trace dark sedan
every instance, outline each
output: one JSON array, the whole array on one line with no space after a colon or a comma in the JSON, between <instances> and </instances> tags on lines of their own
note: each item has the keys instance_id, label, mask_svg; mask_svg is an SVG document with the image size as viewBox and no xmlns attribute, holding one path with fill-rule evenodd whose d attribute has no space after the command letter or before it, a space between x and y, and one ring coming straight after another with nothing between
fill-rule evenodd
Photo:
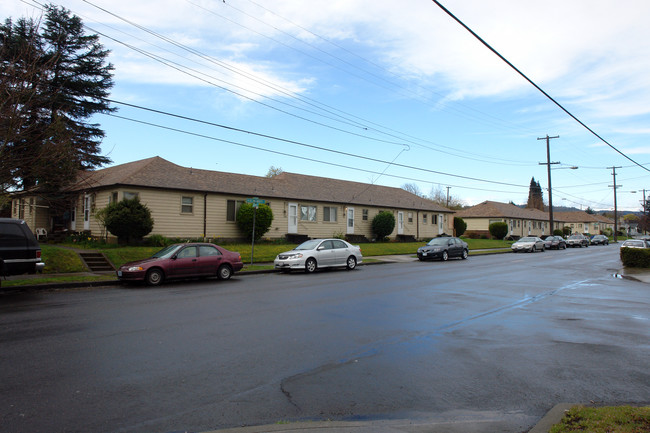
<instances>
[{"instance_id":1,"label":"dark sedan","mask_svg":"<svg viewBox=\"0 0 650 433\"><path fill-rule=\"evenodd\" d=\"M609 244L609 240L607 236L603 235L595 235L591 238L590 243L592 245L607 245Z\"/></svg>"},{"instance_id":2,"label":"dark sedan","mask_svg":"<svg viewBox=\"0 0 650 433\"><path fill-rule=\"evenodd\" d=\"M468 256L468 244L460 239L455 237L439 237L431 240L425 246L418 248L417 253L418 259L421 261L429 259L439 259L445 262L450 257L459 257L465 260Z\"/></svg>"},{"instance_id":3,"label":"dark sedan","mask_svg":"<svg viewBox=\"0 0 650 433\"><path fill-rule=\"evenodd\" d=\"M565 240L560 236L548 236L544 241L547 249L566 249L567 246Z\"/></svg>"},{"instance_id":4,"label":"dark sedan","mask_svg":"<svg viewBox=\"0 0 650 433\"><path fill-rule=\"evenodd\" d=\"M227 280L236 272L242 269L243 265L240 254L213 244L205 243L187 243L171 245L159 251L149 258L124 264L117 271L118 278L122 281L143 281L150 285L160 285L165 279L216 276L220 279Z\"/></svg>"}]
</instances>

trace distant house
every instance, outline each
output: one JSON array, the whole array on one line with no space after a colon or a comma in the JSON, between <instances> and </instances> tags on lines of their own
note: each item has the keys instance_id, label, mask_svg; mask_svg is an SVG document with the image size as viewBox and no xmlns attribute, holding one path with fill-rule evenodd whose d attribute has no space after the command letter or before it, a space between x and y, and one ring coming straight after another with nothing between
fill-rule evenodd
<instances>
[{"instance_id":1,"label":"distant house","mask_svg":"<svg viewBox=\"0 0 650 433\"><path fill-rule=\"evenodd\" d=\"M249 198L256 197L266 201L273 211L274 220L266 238L281 238L294 234L315 237L345 236L372 239L371 222L380 211L389 211L395 215L396 227L390 237L395 238L402 236L423 239L431 238L442 234L453 235L453 211L399 188L289 173L285 172L271 178L182 167L159 157L155 157L94 171L83 172L74 184L61 193L61 197L67 197L62 208L54 208L43 200L35 190L14 194L12 205L12 216L25 219L33 231L40 227L52 231L86 232L94 236L103 235L103 228L95 216L96 211L115 201L136 197L151 210L154 221L153 233L175 238L239 239L243 237L235 222L238 207Z\"/></svg>"},{"instance_id":2,"label":"distant house","mask_svg":"<svg viewBox=\"0 0 650 433\"><path fill-rule=\"evenodd\" d=\"M467 224L467 232L476 232L483 235L489 235L489 225L494 222L507 222L509 229L509 236L516 237L550 235L549 224L549 214L536 209L521 208L512 204L489 201L485 201L475 206L459 211L456 215L464 220ZM569 226L572 232L594 235L600 233L607 228L613 228L614 221L601 215L578 212L554 212L554 229L562 229Z\"/></svg>"},{"instance_id":3,"label":"distant house","mask_svg":"<svg viewBox=\"0 0 650 433\"><path fill-rule=\"evenodd\" d=\"M602 233L604 229L611 227L613 230L614 221L601 215L595 214L591 214L581 211L575 211L571 212L554 212L554 219L562 223L564 227L571 227L571 233L581 233L587 235L593 235Z\"/></svg>"},{"instance_id":4,"label":"distant house","mask_svg":"<svg viewBox=\"0 0 650 433\"><path fill-rule=\"evenodd\" d=\"M521 208L512 204L490 201L486 201L458 212L456 216L462 218L467 224L467 233L472 232L476 232L480 234L489 236L489 225L495 222L505 222L508 226L508 235L517 238L527 236L540 236L550 234L548 214L537 209Z\"/></svg>"}]
</instances>

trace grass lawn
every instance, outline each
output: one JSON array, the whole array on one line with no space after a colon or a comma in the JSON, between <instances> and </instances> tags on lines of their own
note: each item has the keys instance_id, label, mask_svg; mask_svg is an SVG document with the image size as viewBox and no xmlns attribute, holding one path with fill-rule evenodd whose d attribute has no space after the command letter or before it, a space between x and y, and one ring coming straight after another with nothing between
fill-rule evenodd
<instances>
[{"instance_id":1,"label":"grass lawn","mask_svg":"<svg viewBox=\"0 0 650 433\"><path fill-rule=\"evenodd\" d=\"M28 285L38 283L46 283L78 281L96 281L99 277L65 276L47 277L47 274L62 274L88 271L77 254L68 248L96 250L102 251L116 268L127 262L148 258L163 247L123 247L115 245L96 244L84 245L75 244L57 245L43 243L41 247L43 260L46 264L43 274L40 278L15 279L11 281L4 281L3 286L8 286ZM243 271L267 269L272 269L272 266L259 264L272 262L279 253L292 249L297 244L292 244L269 242L262 242L254 245L254 254L253 263L251 267L251 245L242 243L232 244L221 244L224 248L239 252L245 265ZM368 263L374 261L371 256L405 254L416 254L417 248L425 244L424 242L401 243L395 242L380 242L376 243L359 243L364 257L364 261ZM489 249L508 248L512 242L506 241L478 239L463 239L468 243L471 255L482 254L475 249ZM99 280L113 277L101 276Z\"/></svg>"},{"instance_id":2,"label":"grass lawn","mask_svg":"<svg viewBox=\"0 0 650 433\"><path fill-rule=\"evenodd\" d=\"M596 408L580 406L577 406L570 409L565 415L560 423L555 425L551 428L550 433L644 433L650 432L650 407L641 407L621 406Z\"/></svg>"}]
</instances>

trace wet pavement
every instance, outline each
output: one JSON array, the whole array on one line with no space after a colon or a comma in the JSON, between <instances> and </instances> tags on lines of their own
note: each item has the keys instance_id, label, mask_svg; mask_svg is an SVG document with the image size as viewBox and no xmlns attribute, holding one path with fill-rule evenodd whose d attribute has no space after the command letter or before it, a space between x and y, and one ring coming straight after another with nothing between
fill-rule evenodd
<instances>
[{"instance_id":1,"label":"wet pavement","mask_svg":"<svg viewBox=\"0 0 650 433\"><path fill-rule=\"evenodd\" d=\"M593 277L604 249L585 251L542 253L479 260L419 263L412 255L383 257L381 261L404 266L361 267L358 272L326 271L313 275L237 275L234 281L185 283L144 290L113 288L63 296L39 295L20 302L17 315L42 310L38 318L15 324L29 329L9 328L4 322L2 344L10 354L42 352L48 362L38 368L44 370L23 380L21 368L4 386L16 382L15 392L23 394L26 381L48 383L50 376L62 375L65 380L37 389L33 383L27 391L43 402L42 414L76 421L79 430L102 430L101 415L94 415L93 409L118 414L131 407L121 427L110 426L109 431L180 431L182 425L194 431L210 431L204 426L239 425L237 419L260 425L220 430L235 433L322 430L336 432L523 432L540 421L552 401L604 401L637 401L645 395L636 388L649 383L647 375L637 364L643 350L629 343L641 338L637 329L648 314L628 298L640 285L618 281L618 277L650 282L649 274L618 272L615 259L604 263L610 274ZM532 271L544 276L550 267L559 284L553 290L546 277L521 286ZM10 401L27 420L36 416L24 401ZM65 395L70 408L57 414L53 403ZM392 415L354 419L353 413L372 414L372 409ZM257 416L268 411L267 419L297 421L267 425ZM564 266L562 257L575 257L581 262ZM574 279L571 269L580 269L585 277ZM4 421L17 423L12 414L1 414ZM191 420L212 413L202 425ZM277 357L278 350L293 354L287 359ZM466 284L459 284L454 277L460 271ZM304 324L298 333L291 329L292 323ZM38 365L38 360L25 360L24 366ZM505 266L512 268L508 275L497 272ZM56 353L73 354L56 361ZM301 421L320 417L331 421ZM8 305L1 316L10 317ZM27 346L17 346L21 336Z\"/></svg>"}]
</instances>

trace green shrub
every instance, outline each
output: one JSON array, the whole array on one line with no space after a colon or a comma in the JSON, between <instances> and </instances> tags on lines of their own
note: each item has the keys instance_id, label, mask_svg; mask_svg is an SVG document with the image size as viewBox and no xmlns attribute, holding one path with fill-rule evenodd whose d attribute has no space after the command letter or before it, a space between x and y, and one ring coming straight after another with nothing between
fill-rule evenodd
<instances>
[{"instance_id":1,"label":"green shrub","mask_svg":"<svg viewBox=\"0 0 650 433\"><path fill-rule=\"evenodd\" d=\"M379 241L383 240L392 233L395 227L395 218L392 212L386 211L382 211L373 218L372 223L372 231L376 236Z\"/></svg>"},{"instance_id":2,"label":"green shrub","mask_svg":"<svg viewBox=\"0 0 650 433\"><path fill-rule=\"evenodd\" d=\"M147 245L153 246L162 247L172 244L171 240L160 234L154 234L146 238L146 241Z\"/></svg>"},{"instance_id":3,"label":"green shrub","mask_svg":"<svg viewBox=\"0 0 650 433\"><path fill-rule=\"evenodd\" d=\"M237 213L236 220L238 226L243 235L250 241L252 240L253 228L253 220L255 217L255 241L261 239L263 235L267 233L270 228L274 218L272 210L268 205L260 204L256 211L252 203L243 203L240 207Z\"/></svg>"},{"instance_id":4,"label":"green shrub","mask_svg":"<svg viewBox=\"0 0 650 433\"><path fill-rule=\"evenodd\" d=\"M553 231L553 235L556 236L563 236L564 234L563 230L561 229L556 229Z\"/></svg>"},{"instance_id":5,"label":"green shrub","mask_svg":"<svg viewBox=\"0 0 650 433\"><path fill-rule=\"evenodd\" d=\"M143 240L141 239L152 231L154 223L151 213L148 207L140 202L137 197L133 199L127 199L109 204L106 209L104 222L108 231L113 235L118 237L118 242L123 243L131 243Z\"/></svg>"},{"instance_id":6,"label":"green shrub","mask_svg":"<svg viewBox=\"0 0 650 433\"><path fill-rule=\"evenodd\" d=\"M629 248L625 247L620 249L620 257L622 262L624 266L631 267L650 268L650 249L633 248Z\"/></svg>"},{"instance_id":7,"label":"green shrub","mask_svg":"<svg viewBox=\"0 0 650 433\"><path fill-rule=\"evenodd\" d=\"M565 226L562 228L562 232L564 236L568 236L571 235L571 227L567 226Z\"/></svg>"},{"instance_id":8,"label":"green shrub","mask_svg":"<svg viewBox=\"0 0 650 433\"><path fill-rule=\"evenodd\" d=\"M462 236L465 232L467 228L467 224L462 218L458 217L454 217L454 221L453 222L457 238L458 237Z\"/></svg>"},{"instance_id":9,"label":"green shrub","mask_svg":"<svg viewBox=\"0 0 650 433\"><path fill-rule=\"evenodd\" d=\"M493 238L498 239L504 239L508 232L508 224L504 222L496 222L489 225L489 231Z\"/></svg>"}]
</instances>

